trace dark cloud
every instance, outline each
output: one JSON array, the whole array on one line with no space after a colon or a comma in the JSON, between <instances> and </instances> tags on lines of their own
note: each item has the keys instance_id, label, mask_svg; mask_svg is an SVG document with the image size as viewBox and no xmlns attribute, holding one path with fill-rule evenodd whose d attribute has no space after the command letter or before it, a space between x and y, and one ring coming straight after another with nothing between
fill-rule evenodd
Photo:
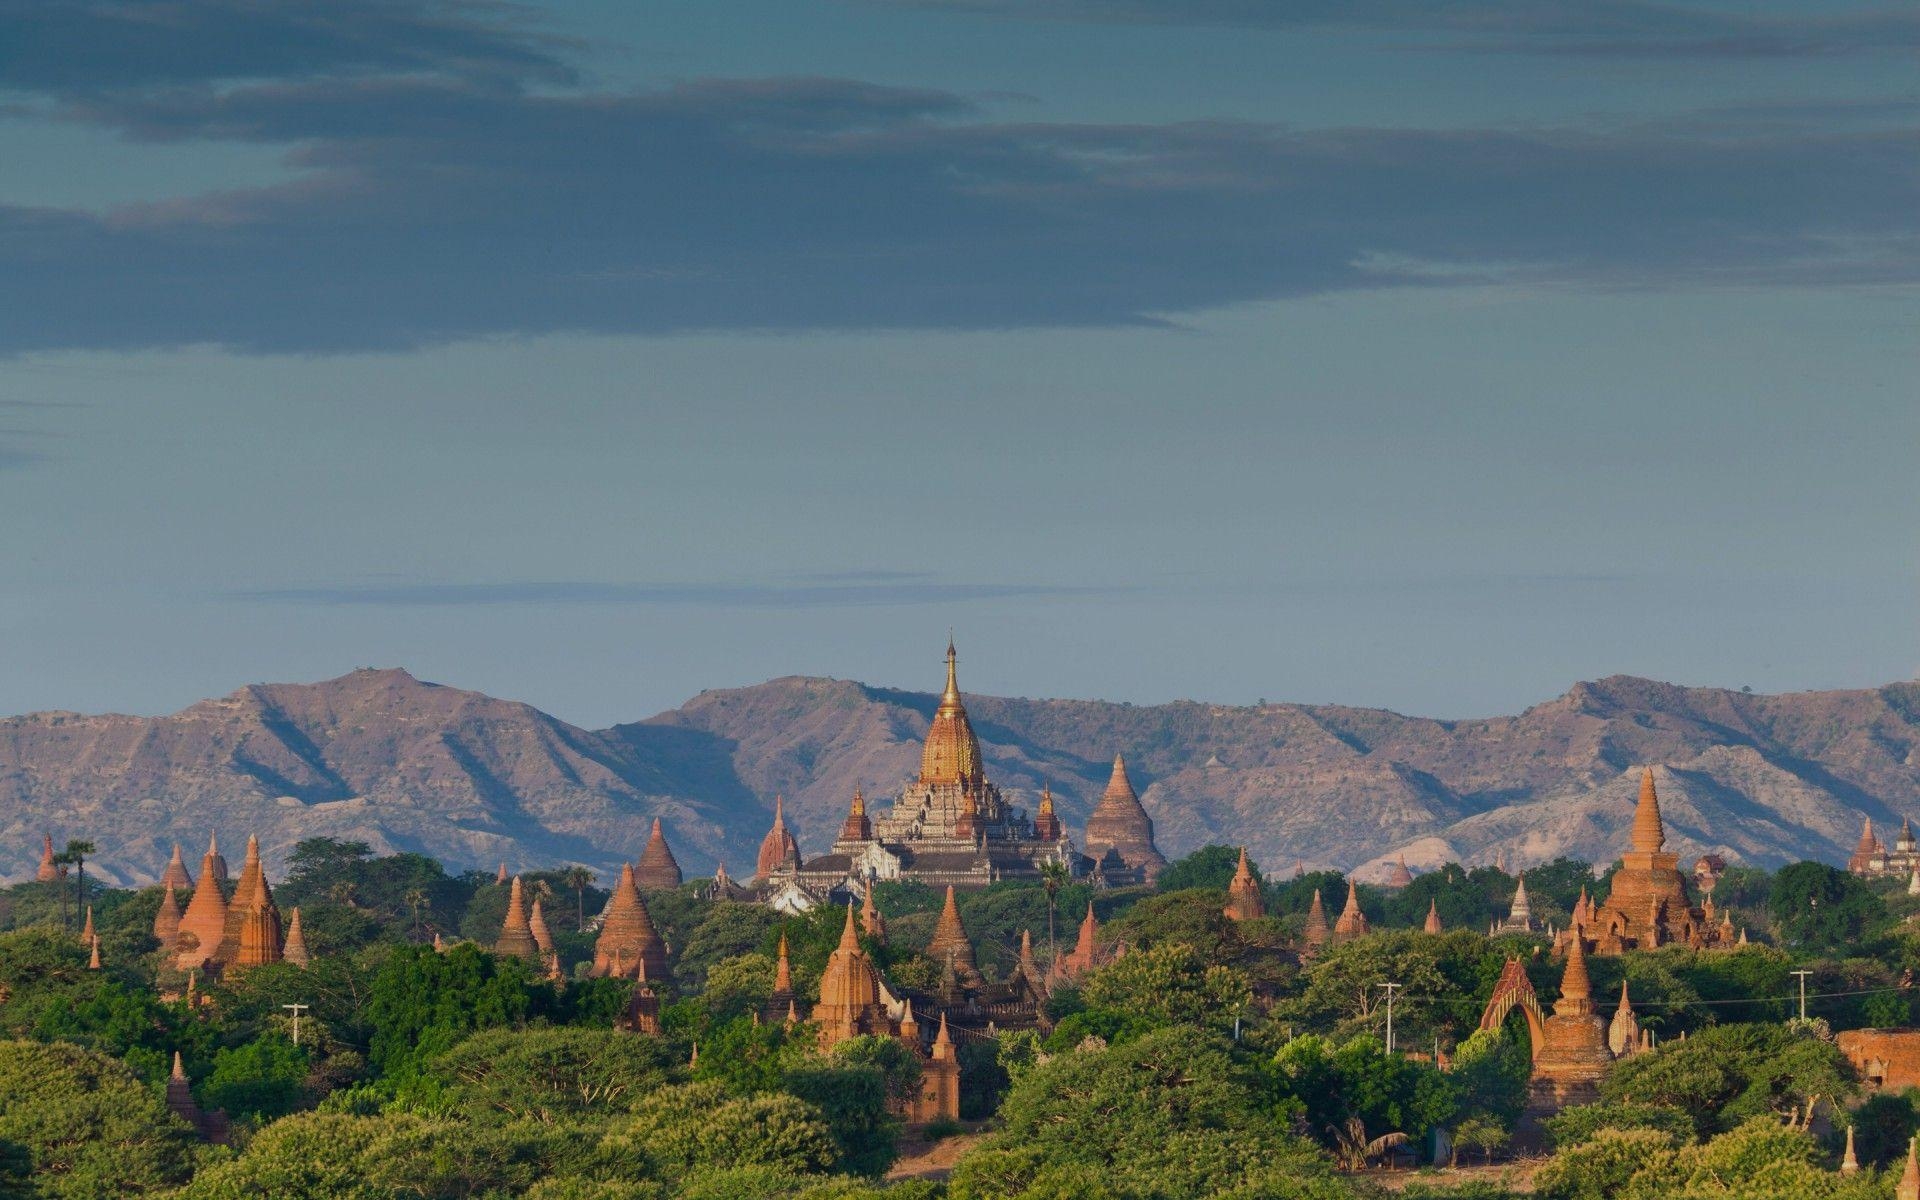
<instances>
[{"instance_id":1,"label":"dark cloud","mask_svg":"<svg viewBox=\"0 0 1920 1200\"><path fill-rule=\"evenodd\" d=\"M629 93L537 92L445 70L163 86L62 96L61 115L147 142L223 140L286 148L295 182L109 212L0 208L0 351L217 344L251 352L399 349L455 339L565 331L652 334L704 329L976 328L1139 324L1237 302L1391 285L1436 287L1495 280L1592 287L1913 281L1920 273L1913 120L1857 123L1691 119L1662 126L1527 131L1297 130L1261 124L1088 125L1007 122L950 93L817 79L707 81Z\"/></svg>"},{"instance_id":2,"label":"dark cloud","mask_svg":"<svg viewBox=\"0 0 1920 1200\"><path fill-rule=\"evenodd\" d=\"M672 605L717 608L797 608L907 606L1016 598L1075 597L1114 594L1117 589L1016 584L948 584L886 580L887 573L876 573L873 582L801 584L775 583L683 583L633 584L568 581L537 581L506 583L446 583L328 586L243 591L230 594L229 598L248 601L336 606L426 607L544 604L640 606Z\"/></svg>"},{"instance_id":3,"label":"dark cloud","mask_svg":"<svg viewBox=\"0 0 1920 1200\"><path fill-rule=\"evenodd\" d=\"M1920 45L1920 16L1910 9L1861 7L1839 13L1770 15L1739 11L1735 6L1605 0L875 0L904 7L934 8L1021 19L1089 23L1280 29L1356 30L1439 39L1447 47L1484 51L1654 58L1780 58L1910 50Z\"/></svg>"},{"instance_id":4,"label":"dark cloud","mask_svg":"<svg viewBox=\"0 0 1920 1200\"><path fill-rule=\"evenodd\" d=\"M537 32L506 5L412 0L59 0L0 0L0 89L61 95L216 81L301 78L358 73L445 73L473 79L567 81L573 74L558 55L566 43Z\"/></svg>"}]
</instances>

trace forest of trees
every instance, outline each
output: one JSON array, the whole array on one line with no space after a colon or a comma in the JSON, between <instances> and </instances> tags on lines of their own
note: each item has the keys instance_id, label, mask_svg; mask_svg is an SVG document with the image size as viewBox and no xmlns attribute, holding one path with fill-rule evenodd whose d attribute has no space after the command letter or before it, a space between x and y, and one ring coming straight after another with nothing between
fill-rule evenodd
<instances>
[{"instance_id":1,"label":"forest of trees","mask_svg":"<svg viewBox=\"0 0 1920 1200\"><path fill-rule=\"evenodd\" d=\"M858 1038L822 1054L808 1026L762 1020L780 937L789 941L796 991L810 997L844 920L832 909L786 918L760 905L699 899L697 885L646 897L672 953L658 1037L616 1030L632 984L586 974L605 882L566 868L522 877L542 900L569 979L490 953L507 901L492 875L452 875L420 855L374 856L361 844L319 838L296 847L274 896L284 911L298 904L313 963L266 965L198 984L191 1006L167 977L150 930L160 893L107 888L77 877L0 889L0 1197L223 1197L858 1198L1286 1197L1337 1198L1379 1195L1385 1162L1429 1159L1440 1128L1462 1162L1534 1160L1461 1178L1425 1166L1393 1174L1404 1195L1484 1200L1529 1193L1552 1199L1890 1197L1916 1126L1916 1096L1867 1095L1832 1041L1836 1029L1912 1024L1920 900L1819 864L1728 871L1714 893L1753 943L1726 953L1673 948L1589 961L1596 997L1616 996L1623 977L1658 1049L1615 1065L1598 1104L1565 1110L1536 1129L1522 1122L1530 1063L1525 1030L1476 1031L1504 962L1517 956L1548 1005L1562 974L1543 937L1484 935L1511 900L1515 879L1493 869L1445 867L1398 891L1359 889L1376 932L1304 958L1294 952L1316 888L1336 913L1348 886L1336 873L1262 881L1268 917L1235 923L1220 912L1236 852L1211 846L1171 865L1153 889L1003 883L961 896L961 914L990 980L1013 970L1022 929L1045 961L1051 928L1062 953L1088 903L1124 956L1049 995L1042 1027L962 1038L962 1125L903 1131L889 1104L918 1085L919 1058L891 1039ZM910 882L877 889L889 936L864 945L887 979L931 989L940 972L924 955L941 896ZM1563 922L1583 886L1603 897L1609 876L1565 859L1524 873L1537 915ZM163 1090L177 1052L201 1107L228 1114L232 1146L207 1145L167 1110ZM1842 1127L1851 1123L1862 1172L1837 1174ZM88 908L101 944L98 970L76 934ZM1832 1107L1831 1130L1791 1119L1817 1099ZM1384 983L1394 982L1395 1054L1384 1047ZM937 1167L889 1181L904 1147ZM1796 1020L1797 970L1807 970L1808 1021ZM1432 902L1449 931L1419 932Z\"/></svg>"}]
</instances>

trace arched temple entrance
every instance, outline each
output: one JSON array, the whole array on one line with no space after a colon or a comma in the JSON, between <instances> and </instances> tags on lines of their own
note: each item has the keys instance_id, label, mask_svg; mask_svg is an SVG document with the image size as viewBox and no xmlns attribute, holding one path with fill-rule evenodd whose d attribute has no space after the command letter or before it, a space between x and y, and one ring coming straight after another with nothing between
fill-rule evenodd
<instances>
[{"instance_id":1,"label":"arched temple entrance","mask_svg":"<svg viewBox=\"0 0 1920 1200\"><path fill-rule=\"evenodd\" d=\"M1519 958L1508 958L1479 1024L1479 1029L1498 1031L1512 1011L1518 1008L1524 1016L1530 1040L1532 1059L1539 1060L1546 1037L1546 1017L1538 1002L1536 994Z\"/></svg>"}]
</instances>

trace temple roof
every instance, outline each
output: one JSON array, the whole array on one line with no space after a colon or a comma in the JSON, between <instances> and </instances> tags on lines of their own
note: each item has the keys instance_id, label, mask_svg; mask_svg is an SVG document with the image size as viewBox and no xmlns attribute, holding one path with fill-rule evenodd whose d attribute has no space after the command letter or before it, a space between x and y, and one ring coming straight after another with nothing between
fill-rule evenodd
<instances>
[{"instance_id":1,"label":"temple roof","mask_svg":"<svg viewBox=\"0 0 1920 1200\"><path fill-rule=\"evenodd\" d=\"M958 784L974 786L985 782L983 763L978 741L967 715L957 684L956 669L957 655L950 639L946 657L946 683L928 731L923 750L920 782L924 784Z\"/></svg>"},{"instance_id":2,"label":"temple roof","mask_svg":"<svg viewBox=\"0 0 1920 1200\"><path fill-rule=\"evenodd\" d=\"M969 986L977 986L981 983L974 952L958 914L954 888L950 884L946 890L944 904L926 954L931 961L944 966L950 963L963 984Z\"/></svg>"},{"instance_id":3,"label":"temple roof","mask_svg":"<svg viewBox=\"0 0 1920 1200\"><path fill-rule=\"evenodd\" d=\"M758 852L756 864L756 877L763 879L787 864L799 865L801 861L797 842L784 821L783 797L777 794L773 824L763 839Z\"/></svg>"}]
</instances>

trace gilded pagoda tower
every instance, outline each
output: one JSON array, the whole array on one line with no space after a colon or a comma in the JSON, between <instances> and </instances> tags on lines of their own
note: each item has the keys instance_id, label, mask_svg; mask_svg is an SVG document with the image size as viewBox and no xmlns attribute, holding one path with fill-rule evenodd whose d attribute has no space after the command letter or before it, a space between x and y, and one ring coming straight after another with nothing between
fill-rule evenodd
<instances>
[{"instance_id":1,"label":"gilded pagoda tower","mask_svg":"<svg viewBox=\"0 0 1920 1200\"><path fill-rule=\"evenodd\" d=\"M761 852L761 874L776 907L805 908L835 893L863 896L874 880L915 879L933 886L982 887L1002 879L1038 879L1043 861L1061 861L1078 877L1091 865L1074 847L1053 812L1051 791L1043 793L1038 819L1009 803L987 776L982 751L957 683L957 655L950 639L945 660L945 683L924 739L919 771L883 814L870 809L862 792L856 791L830 852L801 862L779 817Z\"/></svg>"}]
</instances>

